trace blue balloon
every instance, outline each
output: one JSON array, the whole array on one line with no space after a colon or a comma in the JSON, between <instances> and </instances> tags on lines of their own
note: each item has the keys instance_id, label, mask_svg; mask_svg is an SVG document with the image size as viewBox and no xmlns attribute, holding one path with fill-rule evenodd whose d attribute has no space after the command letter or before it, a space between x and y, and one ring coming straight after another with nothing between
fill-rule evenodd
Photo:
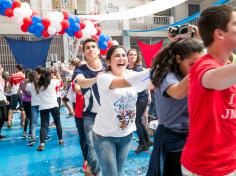
<instances>
[{"instance_id":1,"label":"blue balloon","mask_svg":"<svg viewBox=\"0 0 236 176\"><path fill-rule=\"evenodd\" d=\"M99 37L99 41L104 42L102 41L106 41L106 37L105 34L101 33Z\"/></svg>"},{"instance_id":2,"label":"blue balloon","mask_svg":"<svg viewBox=\"0 0 236 176\"><path fill-rule=\"evenodd\" d=\"M2 5L4 9L4 10L8 8L11 8L12 6L12 1L10 0L2 0Z\"/></svg>"},{"instance_id":3,"label":"blue balloon","mask_svg":"<svg viewBox=\"0 0 236 176\"><path fill-rule=\"evenodd\" d=\"M42 21L42 18L38 16L36 16L36 15L32 17L32 20L33 24L36 24Z\"/></svg>"},{"instance_id":4,"label":"blue balloon","mask_svg":"<svg viewBox=\"0 0 236 176\"><path fill-rule=\"evenodd\" d=\"M5 10L4 9L0 9L0 14L4 16L5 16Z\"/></svg>"},{"instance_id":5,"label":"blue balloon","mask_svg":"<svg viewBox=\"0 0 236 176\"><path fill-rule=\"evenodd\" d=\"M79 23L74 23L71 27L71 29L75 32L79 31L80 30L80 26Z\"/></svg>"},{"instance_id":6,"label":"blue balloon","mask_svg":"<svg viewBox=\"0 0 236 176\"><path fill-rule=\"evenodd\" d=\"M102 50L106 50L108 47L107 41L106 43L105 41L100 43L99 44L99 48Z\"/></svg>"},{"instance_id":7,"label":"blue balloon","mask_svg":"<svg viewBox=\"0 0 236 176\"><path fill-rule=\"evenodd\" d=\"M3 1L0 1L0 10L5 10L3 6Z\"/></svg>"},{"instance_id":8,"label":"blue balloon","mask_svg":"<svg viewBox=\"0 0 236 176\"><path fill-rule=\"evenodd\" d=\"M111 37L110 36L106 34L105 37L105 41L107 42L111 40Z\"/></svg>"},{"instance_id":9,"label":"blue balloon","mask_svg":"<svg viewBox=\"0 0 236 176\"><path fill-rule=\"evenodd\" d=\"M68 20L71 25L73 25L76 21L74 17L75 16L69 16Z\"/></svg>"},{"instance_id":10,"label":"blue balloon","mask_svg":"<svg viewBox=\"0 0 236 176\"><path fill-rule=\"evenodd\" d=\"M80 18L77 16L74 17L76 22L79 23L80 23Z\"/></svg>"},{"instance_id":11,"label":"blue balloon","mask_svg":"<svg viewBox=\"0 0 236 176\"><path fill-rule=\"evenodd\" d=\"M70 27L65 30L65 31L69 36L73 37L74 36L74 32Z\"/></svg>"},{"instance_id":12,"label":"blue balloon","mask_svg":"<svg viewBox=\"0 0 236 176\"><path fill-rule=\"evenodd\" d=\"M35 33L36 38L37 37L41 37L42 35L42 30L41 32L36 30Z\"/></svg>"},{"instance_id":13,"label":"blue balloon","mask_svg":"<svg viewBox=\"0 0 236 176\"><path fill-rule=\"evenodd\" d=\"M102 45L103 42L105 42L99 39L98 42L98 46Z\"/></svg>"},{"instance_id":14,"label":"blue balloon","mask_svg":"<svg viewBox=\"0 0 236 176\"><path fill-rule=\"evenodd\" d=\"M44 29L44 25L41 23L37 23L36 26L36 31L42 32Z\"/></svg>"},{"instance_id":15,"label":"blue balloon","mask_svg":"<svg viewBox=\"0 0 236 176\"><path fill-rule=\"evenodd\" d=\"M34 34L36 30L35 27L35 25L30 25L28 28L28 30L29 32Z\"/></svg>"}]
</instances>

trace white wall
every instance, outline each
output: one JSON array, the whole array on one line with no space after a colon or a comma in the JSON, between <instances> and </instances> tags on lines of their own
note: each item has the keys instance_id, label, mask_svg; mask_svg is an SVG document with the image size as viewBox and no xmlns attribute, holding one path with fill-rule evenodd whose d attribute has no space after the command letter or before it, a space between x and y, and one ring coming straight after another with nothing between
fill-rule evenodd
<instances>
[{"instance_id":1,"label":"white wall","mask_svg":"<svg viewBox=\"0 0 236 176\"><path fill-rule=\"evenodd\" d=\"M185 18L188 16L188 2L184 2L186 3L183 3L175 7L173 11L173 15L175 18L175 22ZM187 10L182 10L185 9Z\"/></svg>"}]
</instances>

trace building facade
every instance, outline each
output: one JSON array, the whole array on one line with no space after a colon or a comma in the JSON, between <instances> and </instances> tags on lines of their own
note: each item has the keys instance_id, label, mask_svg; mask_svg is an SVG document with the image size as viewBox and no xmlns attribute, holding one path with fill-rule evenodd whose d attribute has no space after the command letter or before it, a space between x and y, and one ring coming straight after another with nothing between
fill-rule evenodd
<instances>
[{"instance_id":1,"label":"building facade","mask_svg":"<svg viewBox=\"0 0 236 176\"><path fill-rule=\"evenodd\" d=\"M136 37L146 43L152 44L162 39L166 39L167 31L139 32L126 32L126 30L146 30L168 25L185 18L211 5L215 0L188 0L188 1L166 11L155 14L151 16L128 20L103 22L99 23L102 29L103 33L110 35L115 40L116 40L127 48L131 47L138 48L136 42ZM152 0L131 0L127 1L113 0L25 0L20 2L29 2L31 9L37 11L41 16L45 16L49 12L54 10L61 11L62 9L66 10L70 13L79 15L86 14L103 14L115 12L124 11L150 2ZM41 40L28 33L21 32L20 27L13 23L7 17L0 16L0 64L11 73L14 72L16 62L4 38L5 36L18 39L29 40ZM58 61L65 60L69 60L74 56L74 52L79 50L75 49L78 44L74 38L68 37L66 34L62 36L55 36L52 41L47 58L47 62L50 62L56 58ZM230 3L235 7L235 0ZM191 23L195 24L196 20Z\"/></svg>"}]
</instances>

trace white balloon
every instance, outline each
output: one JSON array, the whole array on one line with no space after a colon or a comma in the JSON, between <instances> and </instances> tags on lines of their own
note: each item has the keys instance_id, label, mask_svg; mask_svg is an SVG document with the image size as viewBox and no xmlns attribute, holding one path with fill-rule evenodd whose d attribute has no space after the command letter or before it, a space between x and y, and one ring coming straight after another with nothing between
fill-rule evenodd
<instances>
[{"instance_id":1,"label":"white balloon","mask_svg":"<svg viewBox=\"0 0 236 176\"><path fill-rule=\"evenodd\" d=\"M21 18L23 18L27 16L27 12L25 11L23 10L25 9L21 9L19 16Z\"/></svg>"},{"instance_id":2,"label":"white balloon","mask_svg":"<svg viewBox=\"0 0 236 176\"><path fill-rule=\"evenodd\" d=\"M84 32L85 33L87 37L91 37L92 35L96 35L97 34L97 30L94 25L90 20L87 20L84 22L86 26L85 25Z\"/></svg>"},{"instance_id":3,"label":"white balloon","mask_svg":"<svg viewBox=\"0 0 236 176\"><path fill-rule=\"evenodd\" d=\"M26 2L22 2L24 3L21 3L21 8L26 9L30 9L30 5Z\"/></svg>"},{"instance_id":4,"label":"white balloon","mask_svg":"<svg viewBox=\"0 0 236 176\"><path fill-rule=\"evenodd\" d=\"M25 10L25 14L28 18L29 17L32 15L32 10L30 9L24 9Z\"/></svg>"},{"instance_id":5,"label":"white balloon","mask_svg":"<svg viewBox=\"0 0 236 176\"><path fill-rule=\"evenodd\" d=\"M64 18L63 14L61 12L55 11L54 10L54 14L56 18L60 21L62 21Z\"/></svg>"},{"instance_id":6,"label":"white balloon","mask_svg":"<svg viewBox=\"0 0 236 176\"><path fill-rule=\"evenodd\" d=\"M13 11L14 16L17 16L15 17L20 16L21 12L21 8L15 8Z\"/></svg>"},{"instance_id":7,"label":"white balloon","mask_svg":"<svg viewBox=\"0 0 236 176\"><path fill-rule=\"evenodd\" d=\"M32 13L32 10L30 9L19 8L15 8L13 11L14 16L16 16L18 18L30 17Z\"/></svg>"},{"instance_id":8,"label":"white balloon","mask_svg":"<svg viewBox=\"0 0 236 176\"><path fill-rule=\"evenodd\" d=\"M51 22L51 18L53 21L54 17L54 14L51 12L50 11L47 15L47 17Z\"/></svg>"},{"instance_id":9,"label":"white balloon","mask_svg":"<svg viewBox=\"0 0 236 176\"><path fill-rule=\"evenodd\" d=\"M94 26L92 22L90 20L86 20L85 22L86 26L91 26L89 27Z\"/></svg>"},{"instance_id":10,"label":"white balloon","mask_svg":"<svg viewBox=\"0 0 236 176\"><path fill-rule=\"evenodd\" d=\"M57 32L60 32L62 29L62 27L60 23L58 23L53 27L55 27Z\"/></svg>"},{"instance_id":11,"label":"white balloon","mask_svg":"<svg viewBox=\"0 0 236 176\"><path fill-rule=\"evenodd\" d=\"M51 35L55 35L57 30L56 29L55 27L50 25L48 28L48 33Z\"/></svg>"},{"instance_id":12,"label":"white balloon","mask_svg":"<svg viewBox=\"0 0 236 176\"><path fill-rule=\"evenodd\" d=\"M82 35L83 39L90 38L91 36L87 30L83 29L82 31Z\"/></svg>"},{"instance_id":13,"label":"white balloon","mask_svg":"<svg viewBox=\"0 0 236 176\"><path fill-rule=\"evenodd\" d=\"M61 23L60 22L58 19L51 19L50 21L53 26L55 26Z\"/></svg>"},{"instance_id":14,"label":"white balloon","mask_svg":"<svg viewBox=\"0 0 236 176\"><path fill-rule=\"evenodd\" d=\"M91 29L91 35L96 35L97 33L97 29L93 26Z\"/></svg>"},{"instance_id":15,"label":"white balloon","mask_svg":"<svg viewBox=\"0 0 236 176\"><path fill-rule=\"evenodd\" d=\"M119 45L118 41L114 40L112 40L113 45Z\"/></svg>"}]
</instances>

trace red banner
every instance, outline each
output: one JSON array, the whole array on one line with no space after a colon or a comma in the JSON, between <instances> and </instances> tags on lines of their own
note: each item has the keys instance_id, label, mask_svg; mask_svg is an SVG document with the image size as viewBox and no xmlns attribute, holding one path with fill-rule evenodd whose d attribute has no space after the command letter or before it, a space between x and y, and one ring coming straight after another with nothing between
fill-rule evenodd
<instances>
[{"instance_id":1,"label":"red banner","mask_svg":"<svg viewBox=\"0 0 236 176\"><path fill-rule=\"evenodd\" d=\"M147 68L150 68L152 64L152 61L154 58L159 52L162 47L163 41L163 39L157 43L153 44L150 45L150 44L143 43L141 40L137 39L136 40L141 52L142 52L143 57L146 64Z\"/></svg>"}]
</instances>

